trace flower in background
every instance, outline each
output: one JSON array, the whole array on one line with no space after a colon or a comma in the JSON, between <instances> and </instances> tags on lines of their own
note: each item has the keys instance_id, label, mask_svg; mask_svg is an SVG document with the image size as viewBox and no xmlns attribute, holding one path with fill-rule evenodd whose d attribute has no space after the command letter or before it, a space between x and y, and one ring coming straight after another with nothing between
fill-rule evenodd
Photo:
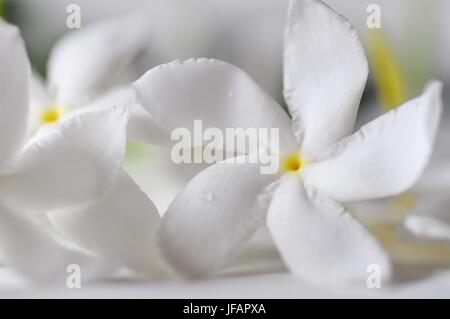
<instances>
[{"instance_id":1,"label":"flower in background","mask_svg":"<svg viewBox=\"0 0 450 319\"><path fill-rule=\"evenodd\" d=\"M202 119L205 126L222 129L233 127L280 128L280 159L285 161L280 175L260 175L258 165L233 163L226 161L215 164L195 176L173 202L164 216L160 236L161 249L169 263L180 273L191 276L204 275L222 266L246 243L264 219L287 266L295 273L312 281L327 282L363 279L369 264L379 264L385 277L390 277L390 262L382 247L374 237L335 200L346 202L387 196L401 193L416 181L428 161L440 115L440 84L435 82L430 84L421 96L368 124L351 136L358 107L367 76L368 69L364 51L355 32L348 22L319 1L293 0L290 4L284 48L284 94L292 118L292 133L290 119L280 106L259 88L246 73L228 63L203 59L171 63L151 70L133 85L140 102L153 118L169 131L179 127L191 128L195 119Z\"/></svg>"},{"instance_id":2,"label":"flower in background","mask_svg":"<svg viewBox=\"0 0 450 319\"><path fill-rule=\"evenodd\" d=\"M29 110L29 88L30 68L23 42L16 28L0 20L0 125L2 132L0 139L0 257L2 263L35 280L47 280L59 278L65 275L65 267L70 263L76 262L83 265L90 260L90 254L68 244L38 218L47 211L89 204L102 196L117 173L124 154L126 136L124 132L128 117L128 112L120 108L87 113L73 118L25 142Z\"/></svg>"},{"instance_id":3,"label":"flower in background","mask_svg":"<svg viewBox=\"0 0 450 319\"><path fill-rule=\"evenodd\" d=\"M2 56L2 82L1 125L5 132L1 145L0 160L2 167L0 181L0 249L1 261L8 266L34 279L50 280L66 275L65 268L70 263L84 264L85 259L96 268L107 267L110 271L124 266L141 273L161 273L156 258L155 234L160 222L160 217L154 205L121 167L125 152L127 137L126 133L130 115L130 105L103 104L101 108L89 108L63 120L45 130L39 130L23 148L21 143L26 134L29 116L29 98L28 85L30 78L29 64L21 38L16 28L2 22L0 26Z\"/></svg>"},{"instance_id":4,"label":"flower in background","mask_svg":"<svg viewBox=\"0 0 450 319\"><path fill-rule=\"evenodd\" d=\"M69 33L60 39L54 46L49 58L47 72L47 84L45 84L35 72L31 84L31 102L35 116L36 127L45 124L53 124L59 122L69 111L82 108L97 98L117 87L132 80L136 73L132 71L132 63L145 48L146 42L149 32L149 24L143 15L132 14L98 22Z\"/></svg>"},{"instance_id":5,"label":"flower in background","mask_svg":"<svg viewBox=\"0 0 450 319\"><path fill-rule=\"evenodd\" d=\"M152 35L149 24L154 22L148 16L148 10L143 13L131 13L87 24L80 29L64 35L54 46L48 62L47 77L47 85L35 72L32 79L31 94L31 101L33 113L30 133L34 134L38 129L47 129L64 118L70 117L85 111L101 109L105 106L122 105L130 109L127 137L129 142L126 159L134 164L126 166L159 206L166 207L178 189L182 174L171 173L178 169L168 165L167 155L156 148L150 149L152 156L145 156L145 161L133 161L139 158L133 154L133 149L139 154L149 152L149 148L137 142L153 143L158 136L165 134L140 106L131 90L122 85L136 79L140 73L139 68L141 57L147 51ZM157 173L160 177L158 183L150 182ZM83 4L83 18L86 11ZM58 9L60 4L55 5Z\"/></svg>"}]
</instances>

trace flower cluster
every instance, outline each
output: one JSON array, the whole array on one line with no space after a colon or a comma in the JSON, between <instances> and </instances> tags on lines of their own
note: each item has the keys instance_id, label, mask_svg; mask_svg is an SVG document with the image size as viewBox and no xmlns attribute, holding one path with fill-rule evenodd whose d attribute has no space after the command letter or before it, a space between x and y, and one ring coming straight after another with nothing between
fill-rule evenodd
<instances>
[{"instance_id":1,"label":"flower cluster","mask_svg":"<svg viewBox=\"0 0 450 319\"><path fill-rule=\"evenodd\" d=\"M17 28L4 22L0 23L0 158L0 263L35 281L58 281L68 264L79 264L88 278L108 277L123 267L144 276L160 276L171 271L189 277L205 276L220 269L238 253L261 226L267 227L282 259L289 270L303 279L320 283L365 282L369 265L377 265L386 281L392 276L392 263L388 252L375 235L349 211L347 204L401 194L414 186L428 165L441 115L441 82L431 80L421 95L382 115L354 132L355 121L369 71L364 49L355 31L347 20L318 0L290 0L286 25L283 56L283 93L287 111L257 85L244 71L229 63L206 58L177 61L155 67L130 84L134 60L145 47L150 28L143 15L132 15L100 23L69 34L57 43L50 56L47 85L31 71L24 44ZM274 174L261 174L260 165L245 160L254 155L232 147L224 151L236 157L212 164L191 179L179 193L165 212L159 212L153 203L122 167L128 140L135 140L165 146L171 146L170 132L180 127L191 129L196 120L223 131L227 128L278 128L280 140L278 148L265 150L282 164ZM434 216L423 206L421 211L407 217L403 226L411 235L450 241L450 215Z\"/></svg>"}]
</instances>

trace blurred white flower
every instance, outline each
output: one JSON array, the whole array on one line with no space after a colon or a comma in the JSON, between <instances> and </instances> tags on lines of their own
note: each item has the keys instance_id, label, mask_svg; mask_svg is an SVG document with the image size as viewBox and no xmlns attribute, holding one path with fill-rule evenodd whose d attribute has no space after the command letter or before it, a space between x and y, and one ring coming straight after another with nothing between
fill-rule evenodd
<instances>
[{"instance_id":1,"label":"blurred white flower","mask_svg":"<svg viewBox=\"0 0 450 319\"><path fill-rule=\"evenodd\" d=\"M83 265L91 260L91 255L78 248L74 248L57 235L40 217L47 211L89 204L102 196L116 175L125 152L126 136L124 132L128 118L127 110L121 108L85 113L39 134L26 142L26 135L29 111L29 88L30 68L23 42L16 28L0 21L0 125L2 132L0 136L0 257L2 263L35 280L55 280L65 275L65 267L70 263L77 263Z\"/></svg>"},{"instance_id":2,"label":"blurred white flower","mask_svg":"<svg viewBox=\"0 0 450 319\"><path fill-rule=\"evenodd\" d=\"M286 264L294 273L313 281L326 282L365 279L368 264L379 264L385 277L390 277L390 261L379 242L335 200L346 202L387 196L400 193L410 187L420 175L428 160L440 114L440 83L431 83L421 96L408 102L400 108L382 116L348 137L352 132L358 107L369 69L363 49L355 32L348 22L319 1L293 0L290 4L284 48L284 94L292 118L292 133L290 118L277 103L262 91L245 72L227 63L204 59L171 63L151 70L134 84L138 99L151 116L169 131L179 127L192 128L195 119L202 119L205 127L226 128L275 127L280 129L280 157L284 163L280 175L260 175L258 164L239 164L226 161L215 164L195 176L170 206L163 219L160 242L165 257L178 272L191 276L203 275L223 265L250 239L262 220L267 219L267 226Z\"/></svg>"},{"instance_id":3,"label":"blurred white flower","mask_svg":"<svg viewBox=\"0 0 450 319\"><path fill-rule=\"evenodd\" d=\"M56 43L50 55L47 73L47 85L34 71L31 85L31 103L35 114L34 118L35 126L39 127L43 124L54 124L61 120L70 110L81 109L92 101L120 85L134 80L137 75L133 70L132 63L140 53L144 50L149 32L149 23L143 15L137 14L130 14L125 16L121 16L98 22L67 34Z\"/></svg>"},{"instance_id":4,"label":"blurred white flower","mask_svg":"<svg viewBox=\"0 0 450 319\"><path fill-rule=\"evenodd\" d=\"M145 51L149 43L151 19L144 13L135 12L99 21L95 23L83 25L82 29L68 33L57 42L52 51L48 64L48 86L35 72L32 78L31 93L31 101L33 113L30 134L34 134L37 129L47 129L64 118L75 116L82 112L93 110L99 110L107 106L117 105L126 106L131 110L127 136L129 141L143 141L151 144L159 135L166 133L158 129L158 125L145 113L135 99L134 92L123 85L135 79L140 75L138 67L141 54ZM172 193L168 196L162 196L157 192L149 192L159 205L163 205L173 197ZM164 181L173 179L169 173L169 168L163 167L163 173ZM163 185L162 189L166 192L170 187ZM157 152L153 158L162 156Z\"/></svg>"},{"instance_id":5,"label":"blurred white flower","mask_svg":"<svg viewBox=\"0 0 450 319\"><path fill-rule=\"evenodd\" d=\"M107 103L100 108L88 108L45 130L40 130L26 145L21 146L27 130L29 107L28 85L30 77L29 64L21 38L16 28L0 22L2 75L1 100L1 126L4 132L0 141L0 163L2 167L0 178L0 258L3 263L34 279L43 280L54 280L66 275L65 268L69 263L85 264L84 260L90 263L96 271L105 266L109 271L124 266L140 272L153 274L160 271L155 257L156 251L154 237L160 222L160 217L154 205L121 167L125 152L127 137L126 131L130 115L130 105L113 106Z\"/></svg>"},{"instance_id":6,"label":"blurred white flower","mask_svg":"<svg viewBox=\"0 0 450 319\"><path fill-rule=\"evenodd\" d=\"M134 140L143 139L147 141L160 133L151 128L156 127L135 101L133 92L121 85L136 76L131 64L146 47L149 34L149 21L146 16L139 14L130 14L98 22L66 35L54 46L48 62L48 90L36 76L33 80L32 93L32 105L36 106L38 123L51 124L58 122L71 110L67 117L76 116L85 112L119 105L130 109L127 138ZM128 174L123 170L114 181L110 191L99 200L85 207L49 213L49 220L56 229L75 242L101 256L110 263L128 267L140 272L153 273L157 265L154 246L154 235L159 224L159 215L155 206Z\"/></svg>"}]
</instances>

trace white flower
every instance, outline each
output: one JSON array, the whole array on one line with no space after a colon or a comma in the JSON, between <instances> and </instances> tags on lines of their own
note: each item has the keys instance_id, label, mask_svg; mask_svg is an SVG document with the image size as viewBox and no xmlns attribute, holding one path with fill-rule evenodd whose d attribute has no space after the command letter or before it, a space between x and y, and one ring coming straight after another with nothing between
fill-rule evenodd
<instances>
[{"instance_id":1,"label":"white flower","mask_svg":"<svg viewBox=\"0 0 450 319\"><path fill-rule=\"evenodd\" d=\"M56 280L67 275L65 271L68 264L75 263L82 265L85 280L89 273L84 266L92 270L94 275L123 265L140 272L153 273L157 268L154 237L161 219L154 205L126 173L121 168L126 146L126 131L130 113L127 106L105 107L101 109L88 109L38 133L24 145L28 122L29 108L28 84L30 77L29 64L20 35L16 28L0 21L0 62L1 66L0 107L0 124L2 131L0 143L0 259L2 263L35 280Z\"/></svg>"},{"instance_id":2,"label":"white flower","mask_svg":"<svg viewBox=\"0 0 450 319\"><path fill-rule=\"evenodd\" d=\"M58 121L71 110L67 117L71 117L87 111L100 110L107 106L124 106L130 110L130 118L127 124L127 138L133 140L142 140L153 143L153 136L158 136L157 127L136 102L134 92L121 84L132 79L133 74L129 74L133 62L138 54L145 50L149 33L149 19L143 14L130 14L95 23L65 36L53 47L48 65L48 90L34 78L34 96L42 99L32 99L32 105L40 105L41 122L52 124ZM89 206L77 209L49 213L50 222L56 229L81 246L90 250L107 260L111 264L124 265L137 271L153 274L157 265L154 246L154 235L160 222L160 217L153 203L141 190L126 172L122 170L108 193L99 200Z\"/></svg>"},{"instance_id":3,"label":"white flower","mask_svg":"<svg viewBox=\"0 0 450 319\"><path fill-rule=\"evenodd\" d=\"M99 198L106 191L119 168L124 155L124 146L126 141L125 128L128 118L128 112L121 108L86 113L62 123L26 142L26 135L29 111L29 87L30 69L23 42L16 28L0 21L0 127L2 131L0 137L0 257L2 263L36 280L46 280L65 276L65 268L70 262L89 263L90 255L63 243L38 216L46 211L89 204Z\"/></svg>"},{"instance_id":4,"label":"white flower","mask_svg":"<svg viewBox=\"0 0 450 319\"><path fill-rule=\"evenodd\" d=\"M34 97L42 97L31 101L33 105L40 105L41 122L51 124L58 121L71 110L67 118L89 111L102 109L112 106L121 106L129 109L130 117L127 123L127 138L133 140L142 140L153 143L153 137L161 134L154 123L135 100L134 92L122 83L130 80L131 62L148 46L147 39L149 35L149 19L143 14L130 14L125 16L102 21L73 32L63 37L54 47L48 63L48 89L34 77ZM49 221L53 227L80 246L93 252L111 265L126 266L138 272L153 274L159 270L154 239L156 231L160 223L160 216L155 206L128 174L122 169L112 184L111 189L100 199L87 206L48 213Z\"/></svg>"},{"instance_id":5,"label":"white flower","mask_svg":"<svg viewBox=\"0 0 450 319\"><path fill-rule=\"evenodd\" d=\"M142 141L153 144L158 137L165 134L140 106L136 99L133 91L126 85L137 77L137 57L145 52L150 34L150 21L146 14L133 13L100 21L69 33L60 39L54 46L49 57L47 75L48 79L47 84L33 71L31 85L31 94L32 118L31 133L35 132L37 128L47 128L65 118L73 116L85 111L102 109L106 106L118 105L128 107L130 111L130 118L127 128L127 140Z\"/></svg>"},{"instance_id":6,"label":"white flower","mask_svg":"<svg viewBox=\"0 0 450 319\"><path fill-rule=\"evenodd\" d=\"M200 276L215 270L229 260L251 237L264 220L283 259L291 271L310 280L324 282L365 279L368 264L379 264L386 279L391 273L389 258L376 239L338 203L382 197L397 194L409 188L420 175L428 160L440 114L440 84L435 82L430 84L421 96L406 103L401 107L378 118L351 135L358 107L367 76L368 68L364 51L356 34L348 22L319 1L307 0L292 0L290 4L284 48L284 94L292 119L241 70L227 63L204 59L172 63L151 70L134 84L138 99L154 119L170 131L178 127L192 128L195 119L202 119L204 127L229 128L271 127L280 128L280 158L285 162L279 175L260 175L258 164L242 164L225 161L211 166L195 176L173 202L164 216L160 236L161 249L169 263L179 272L189 276Z\"/></svg>"},{"instance_id":7,"label":"white flower","mask_svg":"<svg viewBox=\"0 0 450 319\"><path fill-rule=\"evenodd\" d=\"M31 86L31 104L35 113L34 120L36 127L46 124L54 124L61 120L68 112L85 106L104 94L121 85L134 80L137 75L132 72L132 65L139 53L143 52L147 45L147 39L149 32L149 23L145 16L138 14L131 14L117 17L95 23L69 33L61 38L52 49L48 63L47 76L47 85L34 71Z\"/></svg>"}]
</instances>

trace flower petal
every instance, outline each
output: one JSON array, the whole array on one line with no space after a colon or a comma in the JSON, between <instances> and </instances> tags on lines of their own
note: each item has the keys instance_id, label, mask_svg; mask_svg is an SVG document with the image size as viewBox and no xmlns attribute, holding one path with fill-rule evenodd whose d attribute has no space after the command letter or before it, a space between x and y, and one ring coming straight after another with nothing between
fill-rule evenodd
<instances>
[{"instance_id":1,"label":"flower petal","mask_svg":"<svg viewBox=\"0 0 450 319\"><path fill-rule=\"evenodd\" d=\"M450 201L447 193L441 190L441 193L429 194L421 194L416 208L413 213L406 216L403 225L408 232L418 239L428 241L450 241L450 212L449 207Z\"/></svg>"},{"instance_id":2,"label":"flower petal","mask_svg":"<svg viewBox=\"0 0 450 319\"><path fill-rule=\"evenodd\" d=\"M287 174L282 177L279 187L275 192L268 211L267 224L282 257L291 271L308 280L323 283L332 283L344 281L358 281L364 284L368 275L367 270L369 265L379 265L383 278L390 278L391 269L387 254L375 238L339 204L330 198L311 188L305 188L300 178L293 174Z\"/></svg>"},{"instance_id":3,"label":"flower petal","mask_svg":"<svg viewBox=\"0 0 450 319\"><path fill-rule=\"evenodd\" d=\"M81 246L97 254L105 260L121 266L127 266L136 271L147 273L151 273L158 269L158 264L155 235L160 223L160 217L156 208L148 197L134 182L126 172L122 170L114 181L110 190L99 200L89 205L70 210L52 212L49 216L51 224L69 238Z\"/></svg>"},{"instance_id":4,"label":"flower petal","mask_svg":"<svg viewBox=\"0 0 450 319\"><path fill-rule=\"evenodd\" d=\"M160 244L163 255L174 269L183 275L197 277L208 273L221 266L240 250L245 243L249 240L260 224L260 220L264 217L267 206L267 197L260 194L265 194L266 187L277 178L273 175L260 174L258 164L233 163L234 158L213 165L196 175L174 200L164 216L160 233ZM248 160L245 156L238 158Z\"/></svg>"},{"instance_id":5,"label":"flower petal","mask_svg":"<svg viewBox=\"0 0 450 319\"><path fill-rule=\"evenodd\" d=\"M125 106L130 108L130 116L127 133L128 140L144 142L150 144L154 144L163 146L167 146L170 139L170 133L166 131L163 127L146 112L137 100L136 93L134 89L130 86L123 86L114 89L99 97L84 107L79 108L73 112L83 112L86 110L100 109L113 106Z\"/></svg>"},{"instance_id":6,"label":"flower petal","mask_svg":"<svg viewBox=\"0 0 450 319\"><path fill-rule=\"evenodd\" d=\"M354 201L384 197L399 194L411 187L421 175L429 160L432 151L434 140L440 117L442 106L440 94L442 85L437 82L432 82L425 90L421 96L409 101L400 107L381 116L363 127L357 132L330 147L319 162L311 165L303 170L305 182L321 190L339 201Z\"/></svg>"},{"instance_id":7,"label":"flower petal","mask_svg":"<svg viewBox=\"0 0 450 319\"><path fill-rule=\"evenodd\" d=\"M22 206L35 210L66 208L71 205L82 204L97 199L106 191L120 166L124 156L126 143L126 126L128 119L127 109L118 107L100 111L86 112L65 121L51 129L37 135L18 156L17 160L11 168L11 173L3 176L0 183L0 196L15 205Z\"/></svg>"},{"instance_id":8,"label":"flower petal","mask_svg":"<svg viewBox=\"0 0 450 319\"><path fill-rule=\"evenodd\" d=\"M297 137L303 139L302 153L311 160L314 159L331 144L352 133L361 96L364 89L368 73L368 66L364 51L356 32L345 18L337 14L319 0L291 0L285 34L284 63L284 95L294 122L294 129Z\"/></svg>"},{"instance_id":9,"label":"flower petal","mask_svg":"<svg viewBox=\"0 0 450 319\"><path fill-rule=\"evenodd\" d=\"M71 264L77 264L84 270L86 265L91 263L93 257L87 253L70 246L60 238L53 234L43 225L38 222L26 217L3 204L0 204L0 253L2 257L2 261L9 267L21 273L30 279L41 282L55 281L64 283L67 276L66 267Z\"/></svg>"},{"instance_id":10,"label":"flower petal","mask_svg":"<svg viewBox=\"0 0 450 319\"><path fill-rule=\"evenodd\" d=\"M44 81L40 75L34 70L31 71L30 90L30 111L28 129L28 137L32 136L40 129L46 129L43 125L43 117L45 110L52 106L52 103L54 103L53 98L47 90L46 85Z\"/></svg>"},{"instance_id":11,"label":"flower petal","mask_svg":"<svg viewBox=\"0 0 450 319\"><path fill-rule=\"evenodd\" d=\"M50 106L52 102L51 96L47 90L45 82L37 71L33 70L31 73L30 88L30 105L32 109L46 107Z\"/></svg>"},{"instance_id":12,"label":"flower petal","mask_svg":"<svg viewBox=\"0 0 450 319\"><path fill-rule=\"evenodd\" d=\"M48 69L49 87L54 92L59 103L64 106L73 107L86 103L113 86L119 84L131 62L147 45L146 37L149 30L149 18L138 14L132 14L103 21L83 28L69 34L61 39L55 46L49 59Z\"/></svg>"},{"instance_id":13,"label":"flower petal","mask_svg":"<svg viewBox=\"0 0 450 319\"><path fill-rule=\"evenodd\" d=\"M0 131L0 165L4 163L9 159L18 151L23 144L27 131L29 108L29 88L30 66L23 41L17 28L4 22L0 18Z\"/></svg>"},{"instance_id":14,"label":"flower petal","mask_svg":"<svg viewBox=\"0 0 450 319\"><path fill-rule=\"evenodd\" d=\"M297 150L297 145L294 137L291 132L291 122L288 116L274 100L260 89L254 81L244 72L231 64L211 59L191 59L183 62L177 61L157 67L149 71L133 84L137 92L138 99L151 116L165 127L170 132L176 128L181 127L186 128L193 132L194 120L202 120L203 129L211 127L217 128L224 132L228 128L279 128L280 148L282 152L293 152Z\"/></svg>"}]
</instances>

